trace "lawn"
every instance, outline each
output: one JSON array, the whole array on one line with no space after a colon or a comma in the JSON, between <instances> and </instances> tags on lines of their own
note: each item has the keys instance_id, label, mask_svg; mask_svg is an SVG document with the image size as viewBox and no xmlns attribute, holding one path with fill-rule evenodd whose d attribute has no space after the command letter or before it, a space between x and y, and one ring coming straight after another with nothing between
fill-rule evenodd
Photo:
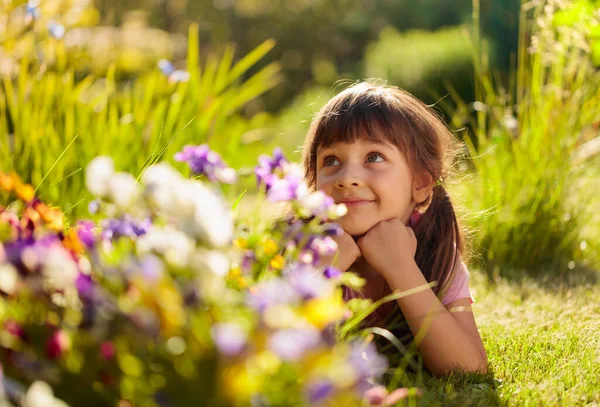
<instances>
[{"instance_id":1,"label":"lawn","mask_svg":"<svg viewBox=\"0 0 600 407\"><path fill-rule=\"evenodd\" d=\"M597 271L586 274L574 273L569 276L543 283L526 278L519 282L499 281L493 285L477 273L472 272L472 284L476 301L473 306L476 317L488 355L493 377L451 377L443 379L424 378L421 384L426 390L420 405L467 406L513 405L523 406L600 406L600 283Z\"/></svg>"}]
</instances>

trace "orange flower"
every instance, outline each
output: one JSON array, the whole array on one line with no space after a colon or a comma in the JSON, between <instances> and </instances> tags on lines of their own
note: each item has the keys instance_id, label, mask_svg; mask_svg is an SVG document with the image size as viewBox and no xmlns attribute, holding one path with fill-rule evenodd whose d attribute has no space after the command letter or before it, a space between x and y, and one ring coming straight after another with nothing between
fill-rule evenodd
<instances>
[{"instance_id":1,"label":"orange flower","mask_svg":"<svg viewBox=\"0 0 600 407\"><path fill-rule=\"evenodd\" d=\"M70 228L68 232L63 240L63 245L77 255L81 255L83 253L84 249L82 244L78 237L76 228Z\"/></svg>"},{"instance_id":2,"label":"orange flower","mask_svg":"<svg viewBox=\"0 0 600 407\"><path fill-rule=\"evenodd\" d=\"M64 215L59 209L55 208L51 208L44 203L38 202L34 206L41 218L51 230L58 232L62 231L64 228Z\"/></svg>"}]
</instances>

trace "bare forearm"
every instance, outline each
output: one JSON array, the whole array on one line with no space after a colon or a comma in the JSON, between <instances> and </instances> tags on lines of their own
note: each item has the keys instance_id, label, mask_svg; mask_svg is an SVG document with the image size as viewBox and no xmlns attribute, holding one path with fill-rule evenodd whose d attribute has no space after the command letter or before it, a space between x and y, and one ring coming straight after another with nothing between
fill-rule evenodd
<instances>
[{"instance_id":1,"label":"bare forearm","mask_svg":"<svg viewBox=\"0 0 600 407\"><path fill-rule=\"evenodd\" d=\"M420 291L397 300L397 301L408 324L417 341L418 348L429 370L436 375L441 375L455 369L461 369L467 371L486 371L486 359L472 339L463 329L452 314L441 303L431 289L426 287L427 282L415 263L401 273L389 273L390 277L386 278L391 289L395 292L402 292L413 290L417 287L425 287ZM470 312L469 309L462 312Z\"/></svg>"}]
</instances>

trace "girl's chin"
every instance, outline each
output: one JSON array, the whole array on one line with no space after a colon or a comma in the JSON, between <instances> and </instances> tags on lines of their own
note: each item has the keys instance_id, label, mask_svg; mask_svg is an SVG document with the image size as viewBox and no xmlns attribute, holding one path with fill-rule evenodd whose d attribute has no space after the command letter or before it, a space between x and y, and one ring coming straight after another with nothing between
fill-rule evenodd
<instances>
[{"instance_id":1,"label":"girl's chin","mask_svg":"<svg viewBox=\"0 0 600 407\"><path fill-rule=\"evenodd\" d=\"M351 222L347 221L345 222L342 220L340 224L346 233L347 233L353 237L357 238L362 236L366 234L371 228L377 224L377 222L373 223L373 224L365 222Z\"/></svg>"}]
</instances>

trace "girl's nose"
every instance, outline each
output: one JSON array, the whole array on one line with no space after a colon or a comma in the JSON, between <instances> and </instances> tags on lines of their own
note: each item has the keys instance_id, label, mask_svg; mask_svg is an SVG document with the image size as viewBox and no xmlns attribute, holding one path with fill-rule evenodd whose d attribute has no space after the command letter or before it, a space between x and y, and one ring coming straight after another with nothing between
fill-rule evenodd
<instances>
[{"instance_id":1,"label":"girl's nose","mask_svg":"<svg viewBox=\"0 0 600 407\"><path fill-rule=\"evenodd\" d=\"M335 181L335 186L339 189L355 187L359 187L363 185L363 180L358 171L351 170L353 169L348 167L341 171Z\"/></svg>"}]
</instances>

